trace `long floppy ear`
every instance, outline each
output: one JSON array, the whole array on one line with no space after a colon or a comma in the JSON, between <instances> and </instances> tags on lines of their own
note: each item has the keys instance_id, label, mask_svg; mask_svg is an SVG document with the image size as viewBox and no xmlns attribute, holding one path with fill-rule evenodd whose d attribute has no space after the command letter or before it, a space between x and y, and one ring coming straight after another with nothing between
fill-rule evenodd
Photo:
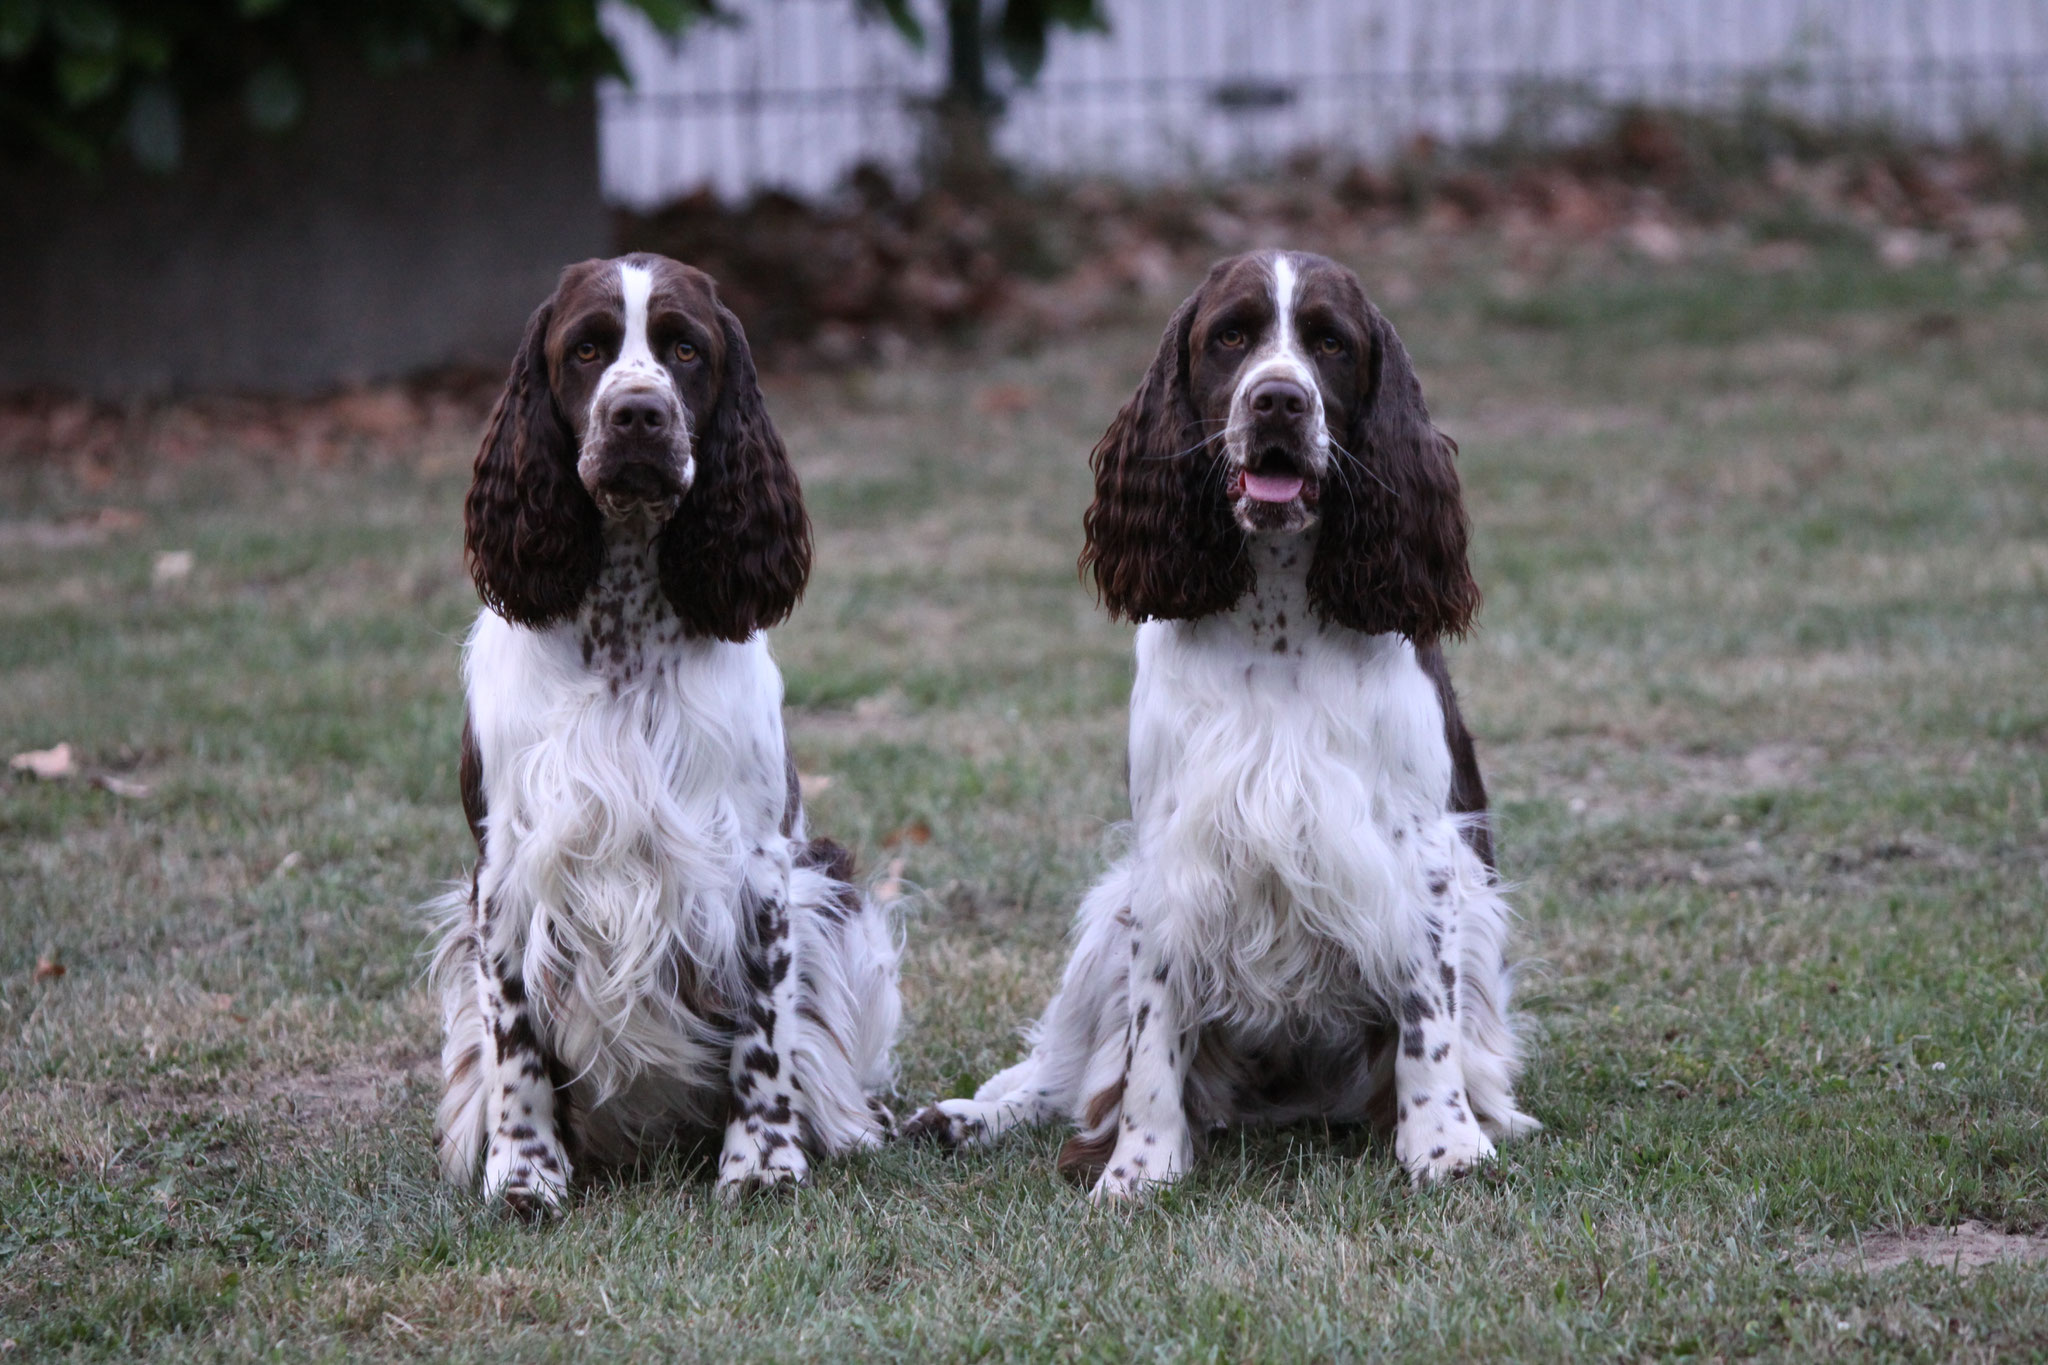
<instances>
[{"instance_id":1,"label":"long floppy ear","mask_svg":"<svg viewBox=\"0 0 2048 1365\"><path fill-rule=\"evenodd\" d=\"M601 515L576 474L573 434L555 405L544 346L552 310L552 300L533 313L504 388L494 408L476 460L465 507L465 549L470 571L482 600L506 619L530 627L543 627L571 615L596 578L603 559Z\"/></svg>"},{"instance_id":2,"label":"long floppy ear","mask_svg":"<svg viewBox=\"0 0 2048 1365\"><path fill-rule=\"evenodd\" d=\"M661 587L691 635L737 642L788 617L805 589L811 561L811 530L797 479L762 400L753 360L739 320L721 304L716 311L725 340L726 368L718 400L694 443L696 470L693 485L662 534L658 549Z\"/></svg>"},{"instance_id":3,"label":"long floppy ear","mask_svg":"<svg viewBox=\"0 0 2048 1365\"><path fill-rule=\"evenodd\" d=\"M1366 633L1399 632L1420 646L1466 631L1479 604L1479 591L1467 564L1468 527L1454 461L1457 445L1432 426L1410 359L1390 323L1367 302L1371 348L1361 389L1365 396L1344 439L1355 460L1338 456L1324 482L1320 506L1322 525L1309 575L1310 602L1329 621Z\"/></svg>"},{"instance_id":4,"label":"long floppy ear","mask_svg":"<svg viewBox=\"0 0 2048 1365\"><path fill-rule=\"evenodd\" d=\"M1204 430L1190 392L1188 370L1189 336L1201 291L1182 303L1168 324L1151 367L1090 454L1096 497L1084 517L1085 545L1080 560L1111 616L1132 619L1190 619L1229 609L1251 586L1253 572L1228 500L1220 434Z\"/></svg>"}]
</instances>

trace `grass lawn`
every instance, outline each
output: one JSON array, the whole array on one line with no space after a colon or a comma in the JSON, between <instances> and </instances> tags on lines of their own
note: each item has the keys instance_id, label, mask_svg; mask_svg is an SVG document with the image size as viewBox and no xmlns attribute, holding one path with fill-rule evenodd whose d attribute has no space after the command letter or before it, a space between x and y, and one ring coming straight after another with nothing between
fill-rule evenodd
<instances>
[{"instance_id":1,"label":"grass lawn","mask_svg":"<svg viewBox=\"0 0 2048 1365\"><path fill-rule=\"evenodd\" d=\"M1889 271L1828 255L1800 274L1613 266L1518 282L1489 251L1410 240L1362 268L1405 272L1415 296L1390 309L1462 454L1487 608L1453 660L1492 786L1529 969L1521 1002L1540 1031L1523 1096L1549 1129L1473 1180L1411 1194L1383 1143L1318 1127L1228 1135L1183 1184L1134 1211L1097 1212L1053 1171L1054 1131L964 1158L905 1148L826 1167L800 1196L721 1207L701 1151L584 1192L566 1221L537 1230L489 1214L437 1183L429 1142L438 1023L422 988L420 901L468 864L456 794L457 640L475 605L459 556L466 445L326 468L225 457L136 470L92 494L61 471L4 470L0 523L51 523L114 503L146 514L142 529L66 549L16 533L0 540L0 754L71 741L83 766L148 784L140 799L69 781L0 783L0 1358L921 1359L2040 1358L2048 1353L2048 1263L1867 1273L1817 1262L1883 1231L1972 1220L2014 1232L2048 1229L2048 295L2039 267ZM1119 328L1031 356L927 359L872 373L770 382L819 530L818 576L777 645L816 827L923 889L907 906L902 1106L965 1089L1017 1055L1016 1032L1052 989L1067 919L1120 817L1129 630L1106 622L1075 575L1088 448L1148 359L1168 299ZM189 577L152 582L164 550L193 552Z\"/></svg>"}]
</instances>

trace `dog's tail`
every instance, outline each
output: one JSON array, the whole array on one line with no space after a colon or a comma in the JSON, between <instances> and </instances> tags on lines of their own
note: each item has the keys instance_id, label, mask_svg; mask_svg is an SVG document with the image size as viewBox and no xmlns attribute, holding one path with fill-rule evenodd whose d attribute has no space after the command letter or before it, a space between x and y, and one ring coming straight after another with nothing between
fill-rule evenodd
<instances>
[{"instance_id":1,"label":"dog's tail","mask_svg":"<svg viewBox=\"0 0 2048 1365\"><path fill-rule=\"evenodd\" d=\"M802 848L792 873L790 896L793 930L807 940L800 955L804 976L799 985L797 1062L803 1077L804 1104L813 1142L825 1153L874 1144L892 1135L893 1119L880 1096L894 1084L892 1051L901 1018L898 972L899 952L888 909L852 882L852 857L831 841L819 839Z\"/></svg>"},{"instance_id":2,"label":"dog's tail","mask_svg":"<svg viewBox=\"0 0 2048 1365\"><path fill-rule=\"evenodd\" d=\"M439 933L439 943L430 968L430 986L441 999L444 1036L442 1051L443 1093L435 1121L434 1140L440 1165L447 1181L465 1187L473 1182L484 1144L486 1123L486 1048L490 1042L477 987L477 951L474 908L475 882L466 888L457 884L427 906Z\"/></svg>"}]
</instances>

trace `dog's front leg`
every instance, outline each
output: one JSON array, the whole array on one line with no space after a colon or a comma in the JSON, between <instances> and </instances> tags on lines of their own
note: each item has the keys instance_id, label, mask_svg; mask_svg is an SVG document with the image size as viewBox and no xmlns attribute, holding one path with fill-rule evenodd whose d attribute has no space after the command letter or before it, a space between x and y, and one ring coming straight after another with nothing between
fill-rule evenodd
<instances>
[{"instance_id":1,"label":"dog's front leg","mask_svg":"<svg viewBox=\"0 0 2048 1365\"><path fill-rule=\"evenodd\" d=\"M1493 1144L1473 1117L1463 1089L1459 1003L1459 925L1456 901L1447 894L1452 874L1445 870L1428 872L1425 942L1411 956L1398 993L1400 1047L1395 1066L1396 1118L1395 1153L1418 1187L1460 1174L1495 1155Z\"/></svg>"},{"instance_id":2,"label":"dog's front leg","mask_svg":"<svg viewBox=\"0 0 2048 1365\"><path fill-rule=\"evenodd\" d=\"M730 1060L731 1114L725 1134L717 1181L719 1193L730 1200L751 1189L804 1181L808 1173L800 1122L794 1108L796 1092L794 1046L798 980L788 894L789 867L785 858L778 869L757 869L749 890L756 903L747 953L747 999L742 1002Z\"/></svg>"},{"instance_id":3,"label":"dog's front leg","mask_svg":"<svg viewBox=\"0 0 2048 1365\"><path fill-rule=\"evenodd\" d=\"M1099 1203L1141 1195L1148 1186L1170 1183L1181 1176L1191 1164L1192 1144L1183 1103L1183 1086L1193 1050L1191 1035L1180 1018L1169 964L1156 933L1147 934L1144 924L1134 916L1131 924L1130 961L1127 987L1129 1007L1121 1116L1112 1155L1090 1196Z\"/></svg>"},{"instance_id":4,"label":"dog's front leg","mask_svg":"<svg viewBox=\"0 0 2048 1365\"><path fill-rule=\"evenodd\" d=\"M564 1200L571 1171L557 1110L556 1089L544 1048L534 1028L533 1013L516 959L507 954L494 965L480 946L477 955L477 985L483 1018L491 1031L495 1063L487 1092L488 1142L482 1193L523 1216L534 1217L555 1211Z\"/></svg>"}]
</instances>

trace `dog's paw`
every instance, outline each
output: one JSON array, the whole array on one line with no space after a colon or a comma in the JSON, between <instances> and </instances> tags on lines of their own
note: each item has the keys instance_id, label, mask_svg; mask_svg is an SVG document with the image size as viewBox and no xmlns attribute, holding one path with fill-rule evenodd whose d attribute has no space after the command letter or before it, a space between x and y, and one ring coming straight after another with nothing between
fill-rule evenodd
<instances>
[{"instance_id":1,"label":"dog's paw","mask_svg":"<svg viewBox=\"0 0 2048 1365\"><path fill-rule=\"evenodd\" d=\"M975 1101L955 1099L940 1101L921 1110L904 1124L897 1135L901 1140L916 1142L931 1142L954 1149L983 1145L992 1140L987 1123L978 1111L980 1107Z\"/></svg>"},{"instance_id":2,"label":"dog's paw","mask_svg":"<svg viewBox=\"0 0 2048 1365\"><path fill-rule=\"evenodd\" d=\"M494 1134L487 1150L482 1188L485 1201L529 1221L538 1221L559 1212L565 1206L571 1169L558 1139L548 1130L523 1125Z\"/></svg>"},{"instance_id":3,"label":"dog's paw","mask_svg":"<svg viewBox=\"0 0 2048 1365\"><path fill-rule=\"evenodd\" d=\"M862 1134L856 1145L863 1147L873 1147L885 1144L898 1136L898 1126L893 1112L880 1100L872 1096L867 1099L867 1106L872 1123L871 1127Z\"/></svg>"},{"instance_id":4,"label":"dog's paw","mask_svg":"<svg viewBox=\"0 0 2048 1365\"><path fill-rule=\"evenodd\" d=\"M1099 1206L1126 1204L1140 1200L1153 1191L1172 1183L1178 1176L1149 1174L1113 1162L1100 1176L1089 1194L1090 1201Z\"/></svg>"},{"instance_id":5,"label":"dog's paw","mask_svg":"<svg viewBox=\"0 0 2048 1365\"><path fill-rule=\"evenodd\" d=\"M1484 1131L1468 1118L1464 1122L1433 1125L1425 1132L1423 1124L1412 1122L1402 1127L1396 1136L1395 1153L1416 1188L1422 1188L1462 1176L1495 1157L1495 1147Z\"/></svg>"},{"instance_id":6,"label":"dog's paw","mask_svg":"<svg viewBox=\"0 0 2048 1365\"><path fill-rule=\"evenodd\" d=\"M567 1201L568 1164L544 1144L529 1142L521 1150L492 1151L487 1159L483 1192L486 1203L503 1209L526 1221L542 1221L562 1211Z\"/></svg>"},{"instance_id":7,"label":"dog's paw","mask_svg":"<svg viewBox=\"0 0 2048 1365\"><path fill-rule=\"evenodd\" d=\"M729 1204L752 1192L791 1187L807 1182L809 1176L808 1159L793 1135L774 1128L752 1133L736 1122L728 1131L720 1161L715 1190Z\"/></svg>"},{"instance_id":8,"label":"dog's paw","mask_svg":"<svg viewBox=\"0 0 2048 1365\"><path fill-rule=\"evenodd\" d=\"M1090 1200L1099 1205L1122 1203L1144 1197L1150 1191L1175 1182L1186 1172L1189 1164L1188 1146L1185 1137L1177 1141L1131 1129L1126 1131L1090 1194Z\"/></svg>"}]
</instances>

